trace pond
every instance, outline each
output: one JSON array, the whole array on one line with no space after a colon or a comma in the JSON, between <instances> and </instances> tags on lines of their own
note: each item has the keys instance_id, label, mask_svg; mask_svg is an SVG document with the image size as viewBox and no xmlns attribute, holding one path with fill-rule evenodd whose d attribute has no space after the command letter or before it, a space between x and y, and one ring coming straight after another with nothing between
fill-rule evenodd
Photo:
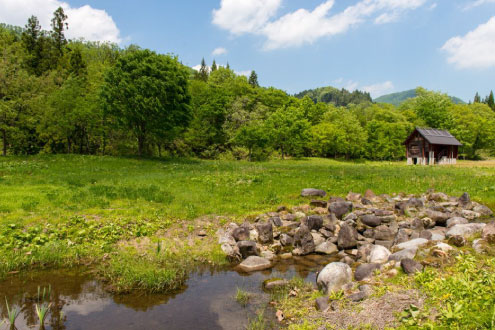
<instances>
[{"instance_id":1,"label":"pond","mask_svg":"<svg viewBox=\"0 0 495 330\"><path fill-rule=\"evenodd\" d=\"M236 271L233 267L221 269L203 269L190 274L185 286L179 291L169 294L153 294L135 293L123 295L111 294L104 289L105 285L94 278L89 270L77 269L50 271L43 271L20 275L13 275L0 283L0 296L6 296L9 305L20 306L21 312L15 323L18 329L39 328L39 323L35 308L39 287L51 287L50 309L45 324L45 329L202 329L246 329L247 325L260 309L266 310L266 314L276 326L274 317L275 311L268 306L270 295L262 290L262 282L266 279L275 277L289 279L297 276L315 284L316 273L332 260L332 257L311 255L304 257L295 257L291 259L277 261L272 269L248 274ZM243 307L234 299L238 288L248 291L252 297L248 306ZM4 297L0 297L1 318L6 319L7 315Z\"/></svg>"}]
</instances>

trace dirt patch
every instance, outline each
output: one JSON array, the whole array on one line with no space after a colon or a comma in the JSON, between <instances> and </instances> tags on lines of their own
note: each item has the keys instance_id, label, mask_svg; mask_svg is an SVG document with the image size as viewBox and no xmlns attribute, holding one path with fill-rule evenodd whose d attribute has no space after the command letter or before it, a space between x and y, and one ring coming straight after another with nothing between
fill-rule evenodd
<instances>
[{"instance_id":1,"label":"dirt patch","mask_svg":"<svg viewBox=\"0 0 495 330\"><path fill-rule=\"evenodd\" d=\"M420 308L423 306L424 298L417 290L405 290L407 291L389 292L380 297L372 297L360 303L342 304L333 303L334 310L330 310L322 315L325 320L325 325L322 329L343 329L369 327L373 329L383 329L387 327L393 327L398 325L397 314L410 307L411 304L415 305Z\"/></svg>"}]
</instances>

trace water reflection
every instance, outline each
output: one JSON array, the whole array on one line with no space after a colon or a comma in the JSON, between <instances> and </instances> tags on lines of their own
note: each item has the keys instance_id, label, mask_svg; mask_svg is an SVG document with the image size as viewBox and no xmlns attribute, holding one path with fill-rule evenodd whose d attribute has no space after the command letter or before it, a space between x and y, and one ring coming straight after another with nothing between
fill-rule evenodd
<instances>
[{"instance_id":1,"label":"water reflection","mask_svg":"<svg viewBox=\"0 0 495 330\"><path fill-rule=\"evenodd\" d=\"M271 277L290 278L298 276L314 283L317 271L332 260L328 257L318 256L308 256L279 261L274 268L265 271L248 274L230 269L222 269L205 267L191 274L185 286L180 290L169 295L134 293L123 295L112 294L105 291L103 283L94 279L89 271L82 269L55 271L48 271L12 276L0 283L0 298L7 297L10 305L21 306L21 314L16 321L17 329L38 328L38 321L35 309L38 287L52 287L50 312L46 322L46 329L216 329L244 329L249 320L260 306L266 306L268 295L263 293L261 285L264 280ZM238 287L251 293L253 297L252 302L246 309L235 302L234 296ZM4 299L0 299L1 318L7 319L7 312Z\"/></svg>"}]
</instances>

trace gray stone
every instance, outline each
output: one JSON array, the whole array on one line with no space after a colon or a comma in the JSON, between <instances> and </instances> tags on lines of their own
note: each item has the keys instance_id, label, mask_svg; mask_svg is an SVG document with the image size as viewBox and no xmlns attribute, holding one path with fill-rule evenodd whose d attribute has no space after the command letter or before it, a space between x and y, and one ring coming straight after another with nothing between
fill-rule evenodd
<instances>
[{"instance_id":1,"label":"gray stone","mask_svg":"<svg viewBox=\"0 0 495 330\"><path fill-rule=\"evenodd\" d=\"M349 192L347 196L346 197L346 198L348 201L357 202L362 198L361 194L357 193Z\"/></svg>"},{"instance_id":2,"label":"gray stone","mask_svg":"<svg viewBox=\"0 0 495 330\"><path fill-rule=\"evenodd\" d=\"M239 251L239 249L236 245L232 245L225 243L221 244L221 246L222 250L230 261L232 261L232 262L241 260L242 257Z\"/></svg>"},{"instance_id":3,"label":"gray stone","mask_svg":"<svg viewBox=\"0 0 495 330\"><path fill-rule=\"evenodd\" d=\"M459 205L464 208L466 208L470 206L471 204L471 200L469 194L466 192L464 192L461 196L458 201L459 201Z\"/></svg>"},{"instance_id":4,"label":"gray stone","mask_svg":"<svg viewBox=\"0 0 495 330\"><path fill-rule=\"evenodd\" d=\"M326 312L329 308L329 300L328 296L322 296L324 297L319 297L315 299L315 303L317 310L324 312Z\"/></svg>"},{"instance_id":5,"label":"gray stone","mask_svg":"<svg viewBox=\"0 0 495 330\"><path fill-rule=\"evenodd\" d=\"M389 256L389 260L392 261L392 260L396 261L400 261L407 258L413 259L415 256L417 252L418 248L417 247L415 248L410 248L404 249L400 251L394 253Z\"/></svg>"},{"instance_id":6,"label":"gray stone","mask_svg":"<svg viewBox=\"0 0 495 330\"><path fill-rule=\"evenodd\" d=\"M326 196L326 192L323 190L311 188L307 188L302 190L301 195L302 197L317 196L322 197Z\"/></svg>"},{"instance_id":7,"label":"gray stone","mask_svg":"<svg viewBox=\"0 0 495 330\"><path fill-rule=\"evenodd\" d=\"M446 237L449 238L453 236L461 236L465 237L473 235L482 232L483 228L485 227L485 223L471 223L467 224L458 224L451 227L446 233Z\"/></svg>"},{"instance_id":8,"label":"gray stone","mask_svg":"<svg viewBox=\"0 0 495 330\"><path fill-rule=\"evenodd\" d=\"M462 210L461 213L462 217L463 217L469 220L474 220L482 216L481 215L481 214L477 212L469 210Z\"/></svg>"},{"instance_id":9,"label":"gray stone","mask_svg":"<svg viewBox=\"0 0 495 330\"><path fill-rule=\"evenodd\" d=\"M328 208L329 212L330 212L335 215L338 219L342 219L344 215L352 211L353 206L351 202L333 202L332 204L331 202Z\"/></svg>"},{"instance_id":10,"label":"gray stone","mask_svg":"<svg viewBox=\"0 0 495 330\"><path fill-rule=\"evenodd\" d=\"M461 247L466 245L467 242L465 237L460 235L455 235L449 237L448 243L457 247Z\"/></svg>"},{"instance_id":11,"label":"gray stone","mask_svg":"<svg viewBox=\"0 0 495 330\"><path fill-rule=\"evenodd\" d=\"M449 214L429 209L425 211L427 212L426 213L427 217L431 219L438 225L445 225L447 221L450 217Z\"/></svg>"},{"instance_id":12,"label":"gray stone","mask_svg":"<svg viewBox=\"0 0 495 330\"><path fill-rule=\"evenodd\" d=\"M376 227L380 225L382 221L381 220L378 216L369 214L367 215L365 215L361 216L361 219L362 223L370 227Z\"/></svg>"},{"instance_id":13,"label":"gray stone","mask_svg":"<svg viewBox=\"0 0 495 330\"><path fill-rule=\"evenodd\" d=\"M318 288L323 290L328 294L335 291L341 290L343 286L352 281L352 272L351 268L347 264L339 262L332 262L324 267L317 277L317 282Z\"/></svg>"},{"instance_id":14,"label":"gray stone","mask_svg":"<svg viewBox=\"0 0 495 330\"><path fill-rule=\"evenodd\" d=\"M273 228L271 223L267 222L265 223L259 223L255 225L255 227L257 231L259 236L258 239L262 244L271 243L273 240Z\"/></svg>"},{"instance_id":15,"label":"gray stone","mask_svg":"<svg viewBox=\"0 0 495 330\"><path fill-rule=\"evenodd\" d=\"M358 266L355 271L354 276L355 280L357 281L361 281L370 277L373 276L375 270L380 269L380 264L366 263Z\"/></svg>"},{"instance_id":16,"label":"gray stone","mask_svg":"<svg viewBox=\"0 0 495 330\"><path fill-rule=\"evenodd\" d=\"M466 224L470 222L466 219L462 217L453 217L449 219L448 219L446 223L447 228L449 228L455 225L460 224Z\"/></svg>"},{"instance_id":17,"label":"gray stone","mask_svg":"<svg viewBox=\"0 0 495 330\"><path fill-rule=\"evenodd\" d=\"M350 249L351 249L357 246L357 241L358 235L357 230L353 227L346 224L344 224L341 228L339 232L338 239L338 247L345 250Z\"/></svg>"},{"instance_id":18,"label":"gray stone","mask_svg":"<svg viewBox=\"0 0 495 330\"><path fill-rule=\"evenodd\" d=\"M272 217L271 216L270 221L272 224L273 225L277 227L281 227L283 224L283 223L280 217L276 216L277 217Z\"/></svg>"},{"instance_id":19,"label":"gray stone","mask_svg":"<svg viewBox=\"0 0 495 330\"><path fill-rule=\"evenodd\" d=\"M406 258L401 260L401 266L403 270L406 274L413 274L417 272L419 272L423 270L423 266L419 263L412 259Z\"/></svg>"},{"instance_id":20,"label":"gray stone","mask_svg":"<svg viewBox=\"0 0 495 330\"><path fill-rule=\"evenodd\" d=\"M370 254L368 259L369 263L384 263L388 261L389 257L391 254L389 250L383 246L378 245L374 245L371 249Z\"/></svg>"},{"instance_id":21,"label":"gray stone","mask_svg":"<svg viewBox=\"0 0 495 330\"><path fill-rule=\"evenodd\" d=\"M491 209L484 205L478 205L473 208L473 211L478 213L482 215L483 216L491 216L493 215L493 211Z\"/></svg>"},{"instance_id":22,"label":"gray stone","mask_svg":"<svg viewBox=\"0 0 495 330\"><path fill-rule=\"evenodd\" d=\"M490 246L488 242L483 239L476 239L475 241L474 239L472 246L475 251L480 254L485 253L490 249Z\"/></svg>"},{"instance_id":23,"label":"gray stone","mask_svg":"<svg viewBox=\"0 0 495 330\"><path fill-rule=\"evenodd\" d=\"M287 286L289 283L290 282L284 279L280 279L282 280L268 280L264 282L264 288L267 290L271 290Z\"/></svg>"},{"instance_id":24,"label":"gray stone","mask_svg":"<svg viewBox=\"0 0 495 330\"><path fill-rule=\"evenodd\" d=\"M483 228L482 233L482 239L491 244L495 243L495 222L492 221Z\"/></svg>"},{"instance_id":25,"label":"gray stone","mask_svg":"<svg viewBox=\"0 0 495 330\"><path fill-rule=\"evenodd\" d=\"M327 206L327 201L319 200L311 200L310 205L310 206L315 207L319 207L326 208Z\"/></svg>"},{"instance_id":26,"label":"gray stone","mask_svg":"<svg viewBox=\"0 0 495 330\"><path fill-rule=\"evenodd\" d=\"M289 246L293 245L294 241L292 237L287 234L284 233L280 235L280 242L282 246Z\"/></svg>"},{"instance_id":27,"label":"gray stone","mask_svg":"<svg viewBox=\"0 0 495 330\"><path fill-rule=\"evenodd\" d=\"M268 260L264 258L256 256L249 256L249 257L239 264L238 267L241 270L245 272L250 272L262 270L271 268L272 266L271 262Z\"/></svg>"},{"instance_id":28,"label":"gray stone","mask_svg":"<svg viewBox=\"0 0 495 330\"><path fill-rule=\"evenodd\" d=\"M399 229L399 230L395 238L394 244L399 244L405 242L409 240L409 234L410 230L406 229Z\"/></svg>"},{"instance_id":29,"label":"gray stone","mask_svg":"<svg viewBox=\"0 0 495 330\"><path fill-rule=\"evenodd\" d=\"M338 249L336 245L330 242L326 241L316 246L315 251L317 253L325 254L328 255L332 255L338 253Z\"/></svg>"},{"instance_id":30,"label":"gray stone","mask_svg":"<svg viewBox=\"0 0 495 330\"><path fill-rule=\"evenodd\" d=\"M454 248L448 244L442 242L438 242L433 248L447 253L453 250L454 250Z\"/></svg>"},{"instance_id":31,"label":"gray stone","mask_svg":"<svg viewBox=\"0 0 495 330\"><path fill-rule=\"evenodd\" d=\"M311 232L311 234L313 237L313 241L315 246L316 246L326 241L325 240L325 239L322 234L321 234L317 232Z\"/></svg>"},{"instance_id":32,"label":"gray stone","mask_svg":"<svg viewBox=\"0 0 495 330\"><path fill-rule=\"evenodd\" d=\"M394 242L393 241L383 240L375 240L375 245L379 245L384 247L388 249L390 249L393 245Z\"/></svg>"},{"instance_id":33,"label":"gray stone","mask_svg":"<svg viewBox=\"0 0 495 330\"><path fill-rule=\"evenodd\" d=\"M398 228L396 229L390 227L385 225L380 225L374 229L374 237L376 240L380 240L393 241L398 231Z\"/></svg>"},{"instance_id":34,"label":"gray stone","mask_svg":"<svg viewBox=\"0 0 495 330\"><path fill-rule=\"evenodd\" d=\"M429 240L431 240L433 236L432 232L427 230L424 230L419 233L419 238L423 238Z\"/></svg>"},{"instance_id":35,"label":"gray stone","mask_svg":"<svg viewBox=\"0 0 495 330\"><path fill-rule=\"evenodd\" d=\"M417 248L429 242L427 241L429 240L422 238L418 238L416 239L410 240L406 242L396 245L396 248L400 250L404 249Z\"/></svg>"},{"instance_id":36,"label":"gray stone","mask_svg":"<svg viewBox=\"0 0 495 330\"><path fill-rule=\"evenodd\" d=\"M301 255L306 255L314 252L315 248L313 237L310 232L307 226L303 225L301 225L297 231L294 237L294 242L295 246L299 248Z\"/></svg>"},{"instance_id":37,"label":"gray stone","mask_svg":"<svg viewBox=\"0 0 495 330\"><path fill-rule=\"evenodd\" d=\"M249 240L250 234L250 233L249 229L243 226L241 226L236 228L235 228L232 233L232 235L236 241L242 241Z\"/></svg>"},{"instance_id":38,"label":"gray stone","mask_svg":"<svg viewBox=\"0 0 495 330\"><path fill-rule=\"evenodd\" d=\"M237 242L237 247L243 259L244 259L250 256L254 256L258 255L256 242L247 240L243 240L245 241L241 241Z\"/></svg>"},{"instance_id":39,"label":"gray stone","mask_svg":"<svg viewBox=\"0 0 495 330\"><path fill-rule=\"evenodd\" d=\"M302 224L306 225L309 229L310 230L316 230L320 229L323 225L323 219L321 216L315 215L310 215L302 220Z\"/></svg>"},{"instance_id":40,"label":"gray stone","mask_svg":"<svg viewBox=\"0 0 495 330\"><path fill-rule=\"evenodd\" d=\"M361 301L365 299L369 296L367 292L361 291L354 293L349 295L347 298L348 299L353 302L357 302Z\"/></svg>"}]
</instances>

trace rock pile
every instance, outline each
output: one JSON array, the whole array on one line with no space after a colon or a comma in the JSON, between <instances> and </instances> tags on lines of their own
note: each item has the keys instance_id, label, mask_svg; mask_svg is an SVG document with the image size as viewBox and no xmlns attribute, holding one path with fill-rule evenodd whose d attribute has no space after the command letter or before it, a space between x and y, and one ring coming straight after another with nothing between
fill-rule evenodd
<instances>
[{"instance_id":1,"label":"rock pile","mask_svg":"<svg viewBox=\"0 0 495 330\"><path fill-rule=\"evenodd\" d=\"M230 223L225 230L218 230L219 242L223 250L232 261L242 261L239 266L244 271L265 269L278 258L286 259L292 256L302 256L315 253L319 254L334 255L339 262L329 264L318 274L317 285L328 292L340 290L353 281L353 273L351 267L355 267L354 280L361 281L371 277L377 269L390 269L387 274L391 276L397 273L396 267L401 267L408 274L423 270L423 266L414 260L418 249L426 245L430 246L439 243L433 247L439 253L446 253L455 246L462 246L466 244L466 238L479 233L482 238L473 241L473 248L479 252L485 251L489 245L495 243L495 223L486 224L480 221L493 216L492 211L487 207L471 200L467 192L459 197L452 197L440 192L430 191L419 196L400 194L394 196L384 195L376 195L369 189L364 195L351 192L345 198L331 197L327 200L319 199L312 199L309 204L293 208L290 212L286 207L279 207L277 211L260 215L256 218L254 224L248 221L240 225ZM327 196L325 191L314 189L304 189L301 195L312 198Z\"/></svg>"}]
</instances>

